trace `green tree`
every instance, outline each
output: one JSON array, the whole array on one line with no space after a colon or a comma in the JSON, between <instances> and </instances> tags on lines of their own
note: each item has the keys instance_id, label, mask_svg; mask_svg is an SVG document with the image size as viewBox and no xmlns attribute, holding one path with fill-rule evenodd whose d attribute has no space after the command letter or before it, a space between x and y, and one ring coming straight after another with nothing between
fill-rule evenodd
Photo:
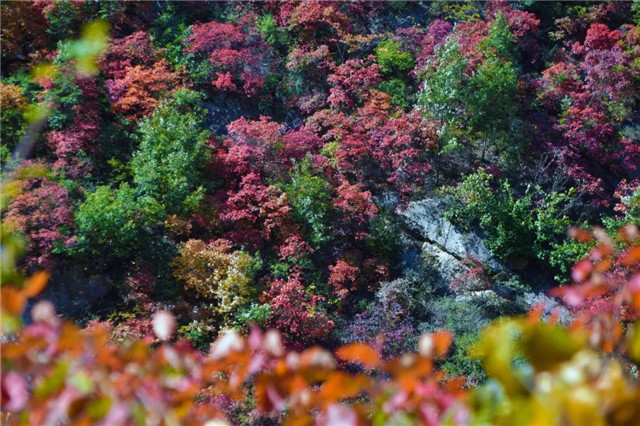
<instances>
[{"instance_id":1,"label":"green tree","mask_svg":"<svg viewBox=\"0 0 640 426\"><path fill-rule=\"evenodd\" d=\"M517 140L518 118L518 76L515 64L515 42L506 20L500 13L490 28L488 37L482 41L480 45L484 52L486 57L469 81L469 92L467 108L468 123L476 138L480 140L483 160L489 143L494 143L500 150L512 150L517 147L511 144Z\"/></svg>"},{"instance_id":2,"label":"green tree","mask_svg":"<svg viewBox=\"0 0 640 426\"><path fill-rule=\"evenodd\" d=\"M384 40L379 43L375 50L377 61L382 67L382 71L386 74L393 73L403 73L411 70L414 66L414 60L410 52L400 51L400 45L398 42L391 40Z\"/></svg>"},{"instance_id":3,"label":"green tree","mask_svg":"<svg viewBox=\"0 0 640 426\"><path fill-rule=\"evenodd\" d=\"M202 166L206 158L204 145L210 133L202 128L203 110L197 106L202 96L192 91L184 89L177 92L171 100L166 101L159 105L151 116L143 121L139 128L142 136L139 149L134 155L131 162L133 177L138 193L142 196L150 196L159 202L165 209L168 214L174 214L191 211L196 208L204 193L201 183L201 174Z\"/></svg>"},{"instance_id":4,"label":"green tree","mask_svg":"<svg viewBox=\"0 0 640 426\"><path fill-rule=\"evenodd\" d=\"M478 46L483 57L482 62L473 70L467 70L468 61L461 52L455 37L450 37L436 53L436 58L428 64L423 74L423 89L418 97L418 105L427 117L435 119L442 123L440 134L444 152L462 147L465 141L480 148L482 161L491 145L510 154L516 153L519 147L513 143L518 139L519 120L518 115L518 73L515 64L515 43L507 22L500 13L490 27L489 34Z\"/></svg>"},{"instance_id":5,"label":"green tree","mask_svg":"<svg viewBox=\"0 0 640 426\"><path fill-rule=\"evenodd\" d=\"M539 187L527 187L523 194L518 196L508 181L504 180L492 188L494 177L482 169L465 177L463 181L451 191L462 203L462 207L450 210L446 217L456 223L467 226L475 222L481 225L487 236L486 245L494 255L504 261L516 256L535 257L548 262L555 251L562 248L566 231L571 224L566 211L575 195L573 190L563 193L556 192L546 193Z\"/></svg>"},{"instance_id":6,"label":"green tree","mask_svg":"<svg viewBox=\"0 0 640 426\"><path fill-rule=\"evenodd\" d=\"M151 235L151 227L161 219L163 214L162 207L149 195L139 196L136 190L125 183L115 190L107 186L99 186L94 192L87 195L86 199L79 207L75 216L78 244L72 247L73 253L77 256L86 256L95 259L101 259L106 263L112 260L126 258L133 255L146 245Z\"/></svg>"},{"instance_id":7,"label":"green tree","mask_svg":"<svg viewBox=\"0 0 640 426\"><path fill-rule=\"evenodd\" d=\"M442 145L444 152L461 147L458 137L459 131L463 123L461 113L465 108L466 99L468 95L466 88L468 78L465 75L467 61L460 51L457 39L451 36L441 48L437 50L435 60L430 61L422 74L423 89L418 96L418 105L427 117L440 121L442 125L439 135Z\"/></svg>"},{"instance_id":8,"label":"green tree","mask_svg":"<svg viewBox=\"0 0 640 426\"><path fill-rule=\"evenodd\" d=\"M329 224L332 207L329 183L314 171L309 160L305 159L295 167L290 176L291 181L283 187L292 207L294 217L298 222L303 224L310 237L312 245L317 248L329 242L331 238L331 228Z\"/></svg>"}]
</instances>

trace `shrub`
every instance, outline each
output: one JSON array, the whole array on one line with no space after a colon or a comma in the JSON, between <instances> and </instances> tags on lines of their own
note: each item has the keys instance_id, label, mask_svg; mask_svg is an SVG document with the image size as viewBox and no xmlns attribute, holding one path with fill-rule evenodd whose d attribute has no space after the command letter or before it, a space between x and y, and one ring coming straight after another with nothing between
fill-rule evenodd
<instances>
[{"instance_id":1,"label":"shrub","mask_svg":"<svg viewBox=\"0 0 640 426\"><path fill-rule=\"evenodd\" d=\"M77 229L77 245L71 248L71 253L83 258L88 261L104 263L117 259L122 260L137 254L147 245L151 236L151 227L158 223L163 215L163 209L154 198L147 195L140 196L137 191L125 183L117 189L113 189L107 186L98 186L94 192L87 194L85 201L79 205L75 218L75 222Z\"/></svg>"},{"instance_id":2,"label":"shrub","mask_svg":"<svg viewBox=\"0 0 640 426\"><path fill-rule=\"evenodd\" d=\"M175 258L172 263L174 277L185 284L186 289L192 292L198 297L215 303L215 310L224 318L224 325L230 325L238 309L251 301L253 291L250 285L252 281L251 270L252 265L250 255L240 251L233 251L230 242L223 240L216 240L209 243L199 240L190 239L184 244L179 257Z\"/></svg>"},{"instance_id":3,"label":"shrub","mask_svg":"<svg viewBox=\"0 0 640 426\"><path fill-rule=\"evenodd\" d=\"M539 188L527 187L522 197L517 197L514 190L506 179L494 188L492 184L495 178L481 168L478 172L466 176L451 192L461 201L462 207L448 210L446 217L456 223L469 227L475 223L479 223L487 235L486 243L492 254L503 260L509 260L517 256L538 258L544 260L548 259L548 250L561 247L561 238L570 223L566 210L573 194L572 189L566 193L545 193Z\"/></svg>"},{"instance_id":4,"label":"shrub","mask_svg":"<svg viewBox=\"0 0 640 426\"><path fill-rule=\"evenodd\" d=\"M402 51L400 49L400 43L392 40L384 40L379 43L375 50L378 63L382 66L382 71L387 74L392 73L402 73L408 71L414 67L414 60L410 52Z\"/></svg>"}]
</instances>

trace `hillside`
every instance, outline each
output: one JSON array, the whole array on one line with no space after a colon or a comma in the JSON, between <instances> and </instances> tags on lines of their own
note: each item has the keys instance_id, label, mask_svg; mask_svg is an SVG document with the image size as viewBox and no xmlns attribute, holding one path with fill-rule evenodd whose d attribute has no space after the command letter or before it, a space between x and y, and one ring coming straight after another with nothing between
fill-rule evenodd
<instances>
[{"instance_id":1,"label":"hillside","mask_svg":"<svg viewBox=\"0 0 640 426\"><path fill-rule=\"evenodd\" d=\"M395 358L414 350L437 363L431 379L444 394L432 408L383 405L381 423L399 421L394 415L407 408L406 422L430 424L526 424L536 410L533 404L519 420L485 404L499 382L503 395L522 395L518 380L501 376L490 357L509 346L500 368L522 363L522 353L533 356L529 373L550 371L589 343L566 330L588 330L593 353L620 354L622 377L634 381L626 401L638 401L637 364L640 345L637 248L640 216L640 2L362 2L137 2L61 1L2 2L1 120L3 297L3 339L46 318L51 327L62 327L55 315L43 314L42 300L50 300L58 314L79 330L125 348L130 341L147 342L150 360L161 340L169 340L207 371L223 371L221 365L201 359L215 340L248 338L268 346L278 331L277 344L265 353L283 361L287 352L352 349L337 365L363 390L377 367L402 383ZM272 424L296 415L296 381L289 390L271 388L233 403L225 398L240 390L198 395L235 424ZM356 409L319 404L319 423L334 425L337 418L366 419L364 396L356 390L343 395ZM50 274L46 288L13 293L5 289L45 270ZM26 409L4 385L18 378L3 374L3 413ZM502 318L528 315L562 334L508 320ZM616 417L608 411L606 424L633 424L638 408ZM25 360L11 351L2 368L16 369ZM158 333L157 319L170 312L167 338ZM113 407L91 421L119 422ZM452 414L453 400L464 400L464 414ZM569 410L564 424L585 424ZM423 336L434 336L437 349L428 350ZM249 361L239 355L226 361L237 366ZM41 389L38 398L65 398ZM441 384L454 379L460 395ZM154 410L141 398L151 425ZM291 392L287 405L273 394ZM68 406L58 421L72 420ZM345 361L364 361L361 371ZM512 350L523 335L526 348ZM135 360L141 352L117 355ZM561 423L553 415L539 422ZM316 382L303 373L305 386ZM632 334L635 343L619 343Z\"/></svg>"}]
</instances>

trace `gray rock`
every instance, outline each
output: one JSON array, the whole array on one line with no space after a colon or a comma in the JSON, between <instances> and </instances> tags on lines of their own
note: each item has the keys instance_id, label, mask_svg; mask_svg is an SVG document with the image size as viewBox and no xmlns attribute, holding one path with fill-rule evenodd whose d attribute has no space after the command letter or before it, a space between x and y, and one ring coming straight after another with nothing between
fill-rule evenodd
<instances>
[{"instance_id":1,"label":"gray rock","mask_svg":"<svg viewBox=\"0 0 640 426\"><path fill-rule=\"evenodd\" d=\"M460 260L447 252L437 245L430 243L424 243L422 249L422 257L423 261L432 261L438 265L435 265L439 275L438 280L439 285L448 287L451 280L459 276L469 269L462 264Z\"/></svg>"},{"instance_id":2,"label":"gray rock","mask_svg":"<svg viewBox=\"0 0 640 426\"><path fill-rule=\"evenodd\" d=\"M504 266L493 257L480 236L476 232L463 233L447 220L443 218L445 207L441 201L433 199L427 199L419 201L411 202L405 210L400 208L396 211L399 217L409 229L421 236L423 240L440 246L446 252L459 259L465 258L467 255L472 256L485 263L492 269L503 270Z\"/></svg>"},{"instance_id":3,"label":"gray rock","mask_svg":"<svg viewBox=\"0 0 640 426\"><path fill-rule=\"evenodd\" d=\"M461 295L456 296L455 301L458 302L469 302L480 299L498 299L499 296L492 290L480 290L478 291L471 291Z\"/></svg>"},{"instance_id":4,"label":"gray rock","mask_svg":"<svg viewBox=\"0 0 640 426\"><path fill-rule=\"evenodd\" d=\"M536 305L542 304L544 308L543 313L543 318L546 318L554 312L558 312L558 320L563 325L568 325L571 321L573 317L566 307L565 307L557 300L542 293L525 292L522 299L529 309Z\"/></svg>"}]
</instances>

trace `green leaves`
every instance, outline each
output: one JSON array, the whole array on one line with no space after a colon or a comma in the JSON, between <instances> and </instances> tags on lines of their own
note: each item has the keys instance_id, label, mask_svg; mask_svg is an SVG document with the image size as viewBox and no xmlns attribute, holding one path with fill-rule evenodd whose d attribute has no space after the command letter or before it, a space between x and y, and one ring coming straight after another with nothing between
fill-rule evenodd
<instances>
[{"instance_id":1,"label":"green leaves","mask_svg":"<svg viewBox=\"0 0 640 426\"><path fill-rule=\"evenodd\" d=\"M69 61L74 60L76 68L79 74L90 75L98 72L97 63L97 59L107 46L108 42L109 25L106 21L97 20L88 24L83 28L82 37L77 40L61 43L59 47L60 52L57 61Z\"/></svg>"},{"instance_id":2,"label":"green leaves","mask_svg":"<svg viewBox=\"0 0 640 426\"><path fill-rule=\"evenodd\" d=\"M104 261L128 256L136 253L139 248L144 246L149 234L146 229L162 218L163 212L162 206L153 198L147 195L139 196L136 190L125 183L115 190L107 186L100 186L92 193L88 195L84 203L80 205L76 215L76 225L78 229L78 246L72 249L76 254L89 255L100 255Z\"/></svg>"},{"instance_id":3,"label":"green leaves","mask_svg":"<svg viewBox=\"0 0 640 426\"><path fill-rule=\"evenodd\" d=\"M331 239L330 214L332 210L330 187L328 182L314 172L310 161L305 160L296 167L291 175L291 182L284 186L287 197L293 209L293 214L296 219L305 225L310 234L312 245L316 248L327 243Z\"/></svg>"},{"instance_id":4,"label":"green leaves","mask_svg":"<svg viewBox=\"0 0 640 426\"><path fill-rule=\"evenodd\" d=\"M429 62L422 76L423 89L418 96L418 105L427 117L441 122L440 138L442 142L441 149L445 152L461 148L464 141L471 142L479 148L482 160L491 146L498 148L501 153L517 151L518 130L520 121L518 117L518 73L514 64L515 58L515 49L514 38L504 17L500 14L491 27L488 36L479 45L479 51L465 56L461 50L455 35L448 38L444 45L436 53L436 58ZM470 70L469 63L477 62L478 57L483 59Z\"/></svg>"},{"instance_id":5,"label":"green leaves","mask_svg":"<svg viewBox=\"0 0 640 426\"><path fill-rule=\"evenodd\" d=\"M391 40L384 40L379 43L375 50L378 63L382 66L382 71L387 74L395 72L400 73L406 72L414 67L414 60L410 52L400 51L400 45L398 42Z\"/></svg>"},{"instance_id":6,"label":"green leaves","mask_svg":"<svg viewBox=\"0 0 640 426\"><path fill-rule=\"evenodd\" d=\"M551 249L555 250L562 246L562 237L571 223L565 209L572 199L574 192L571 190L566 193L545 193L541 188L527 187L522 195L518 195L507 180L502 181L494 190L492 186L494 178L481 168L478 172L466 176L460 184L450 190L463 205L462 209L452 209L446 215L448 219L460 225L469 226L475 222L482 226L487 235L487 246L495 256L503 260L517 256L530 257L534 256L544 260L549 260Z\"/></svg>"},{"instance_id":7,"label":"green leaves","mask_svg":"<svg viewBox=\"0 0 640 426\"><path fill-rule=\"evenodd\" d=\"M208 131L202 129L202 111L195 107L200 100L200 94L184 89L175 93L174 98L159 105L152 116L142 122L139 129L142 137L139 149L134 155L131 164L134 181L140 194L152 197L160 203L169 214L190 211L196 208L204 194L203 189L200 184L202 166L205 160L204 144L209 135Z\"/></svg>"}]
</instances>

